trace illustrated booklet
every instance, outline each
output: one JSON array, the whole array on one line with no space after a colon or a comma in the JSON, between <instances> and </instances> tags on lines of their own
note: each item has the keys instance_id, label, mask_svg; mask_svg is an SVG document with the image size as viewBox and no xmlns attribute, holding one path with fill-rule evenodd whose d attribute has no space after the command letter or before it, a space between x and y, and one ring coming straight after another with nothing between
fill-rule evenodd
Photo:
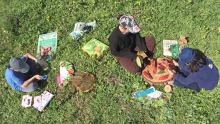
<instances>
[{"instance_id":1,"label":"illustrated booklet","mask_svg":"<svg viewBox=\"0 0 220 124\"><path fill-rule=\"evenodd\" d=\"M72 77L70 76L73 76L74 71L73 66L73 64L69 62L65 61L61 61L59 65L60 65L60 75L57 76L57 83L59 86L59 88L62 88L68 84L68 80Z\"/></svg>"},{"instance_id":2,"label":"illustrated booklet","mask_svg":"<svg viewBox=\"0 0 220 124\"><path fill-rule=\"evenodd\" d=\"M85 45L82 49L86 52L91 56L96 57L98 59L102 58L107 51L109 50L109 46L108 46L96 39L92 39L86 44Z\"/></svg>"},{"instance_id":3,"label":"illustrated booklet","mask_svg":"<svg viewBox=\"0 0 220 124\"><path fill-rule=\"evenodd\" d=\"M133 92L132 95L133 98L136 98L140 101L138 102L145 104L143 105L147 105L157 108L155 107L163 106L171 99L172 95L171 93L164 93L155 89L152 85L150 88L144 91L137 92Z\"/></svg>"},{"instance_id":4,"label":"illustrated booklet","mask_svg":"<svg viewBox=\"0 0 220 124\"><path fill-rule=\"evenodd\" d=\"M57 44L57 32L53 32L51 33L40 35L39 36L38 44L37 55L37 59L41 60L46 61L54 60L56 56Z\"/></svg>"},{"instance_id":5,"label":"illustrated booklet","mask_svg":"<svg viewBox=\"0 0 220 124\"><path fill-rule=\"evenodd\" d=\"M40 112L42 112L44 109L48 104L54 96L54 95L49 92L45 90L41 95L41 105L39 106L35 106L35 103L32 107L34 108Z\"/></svg>"},{"instance_id":6,"label":"illustrated booklet","mask_svg":"<svg viewBox=\"0 0 220 124\"><path fill-rule=\"evenodd\" d=\"M176 47L178 51L179 46L178 45L178 41L176 40L163 40L163 55L166 56L178 56L179 54L175 52L177 52L176 49Z\"/></svg>"}]
</instances>

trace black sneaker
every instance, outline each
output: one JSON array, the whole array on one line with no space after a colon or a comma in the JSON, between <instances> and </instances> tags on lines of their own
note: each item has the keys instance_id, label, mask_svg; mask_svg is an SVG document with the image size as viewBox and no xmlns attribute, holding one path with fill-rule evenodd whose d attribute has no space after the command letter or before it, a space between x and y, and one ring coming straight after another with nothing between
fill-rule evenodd
<instances>
[{"instance_id":1,"label":"black sneaker","mask_svg":"<svg viewBox=\"0 0 220 124\"><path fill-rule=\"evenodd\" d=\"M143 74L141 72L137 72L137 75L140 76Z\"/></svg>"},{"instance_id":2,"label":"black sneaker","mask_svg":"<svg viewBox=\"0 0 220 124\"><path fill-rule=\"evenodd\" d=\"M38 85L37 90L41 91L39 90L41 90L43 89L39 86Z\"/></svg>"}]
</instances>

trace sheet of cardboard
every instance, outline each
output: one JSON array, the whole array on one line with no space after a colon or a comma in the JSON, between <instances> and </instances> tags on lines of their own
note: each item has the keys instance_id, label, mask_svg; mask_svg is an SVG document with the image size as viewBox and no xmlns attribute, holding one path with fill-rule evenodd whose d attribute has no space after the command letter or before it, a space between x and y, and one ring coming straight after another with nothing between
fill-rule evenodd
<instances>
[{"instance_id":1,"label":"sheet of cardboard","mask_svg":"<svg viewBox=\"0 0 220 124\"><path fill-rule=\"evenodd\" d=\"M34 105L33 106L37 107L41 105L41 95L39 96L35 96L34 99Z\"/></svg>"}]
</instances>

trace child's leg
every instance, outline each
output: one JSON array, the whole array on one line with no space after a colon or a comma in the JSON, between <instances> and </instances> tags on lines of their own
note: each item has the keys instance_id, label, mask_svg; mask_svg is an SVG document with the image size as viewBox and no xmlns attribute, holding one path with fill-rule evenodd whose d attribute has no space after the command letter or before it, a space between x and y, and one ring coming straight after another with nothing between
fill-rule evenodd
<instances>
[{"instance_id":1,"label":"child's leg","mask_svg":"<svg viewBox=\"0 0 220 124\"><path fill-rule=\"evenodd\" d=\"M153 56L156 51L156 43L154 38L152 37L145 37L144 39L146 43L147 49L149 50L147 54L148 54L149 57L153 57Z\"/></svg>"},{"instance_id":2,"label":"child's leg","mask_svg":"<svg viewBox=\"0 0 220 124\"><path fill-rule=\"evenodd\" d=\"M199 88L197 83L195 82L188 85L185 85L181 83L175 79L174 81L174 85L182 88L188 88L194 90L198 92L200 92L201 89Z\"/></svg>"},{"instance_id":3,"label":"child's leg","mask_svg":"<svg viewBox=\"0 0 220 124\"><path fill-rule=\"evenodd\" d=\"M30 70L28 72L29 75L28 76L30 79L30 75L33 76L37 74L38 74L37 65L36 67L35 61L29 58L28 58L26 62L30 67Z\"/></svg>"},{"instance_id":4,"label":"child's leg","mask_svg":"<svg viewBox=\"0 0 220 124\"><path fill-rule=\"evenodd\" d=\"M156 44L155 39L152 37L142 37L142 40L144 40L146 44L146 46L148 50L147 56L149 57L153 57L153 55L154 55L156 51L156 46L155 48ZM134 51L139 50L140 50L138 46L137 45L134 49Z\"/></svg>"},{"instance_id":5,"label":"child's leg","mask_svg":"<svg viewBox=\"0 0 220 124\"><path fill-rule=\"evenodd\" d=\"M127 58L120 57L116 57L117 61L128 71L132 73L136 73L142 70L143 70L143 66L142 68L138 66L135 59Z\"/></svg>"},{"instance_id":6,"label":"child's leg","mask_svg":"<svg viewBox=\"0 0 220 124\"><path fill-rule=\"evenodd\" d=\"M21 88L21 91L24 92L31 92L36 90L38 86L37 82L31 82L27 87L23 88Z\"/></svg>"}]
</instances>

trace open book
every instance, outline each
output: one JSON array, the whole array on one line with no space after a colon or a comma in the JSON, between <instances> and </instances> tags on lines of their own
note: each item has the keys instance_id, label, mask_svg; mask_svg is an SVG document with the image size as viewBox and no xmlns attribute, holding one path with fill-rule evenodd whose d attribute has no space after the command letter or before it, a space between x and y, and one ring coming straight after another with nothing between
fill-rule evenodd
<instances>
[{"instance_id":1,"label":"open book","mask_svg":"<svg viewBox=\"0 0 220 124\"><path fill-rule=\"evenodd\" d=\"M49 92L45 90L41 95L41 105L37 107L35 105L31 106L40 112L44 111L43 110L54 96L54 95Z\"/></svg>"},{"instance_id":2,"label":"open book","mask_svg":"<svg viewBox=\"0 0 220 124\"><path fill-rule=\"evenodd\" d=\"M171 52L174 51L170 49L175 47L171 47L171 45L178 45L178 41L176 40L163 40L163 55L166 56L175 56L177 55Z\"/></svg>"}]
</instances>

